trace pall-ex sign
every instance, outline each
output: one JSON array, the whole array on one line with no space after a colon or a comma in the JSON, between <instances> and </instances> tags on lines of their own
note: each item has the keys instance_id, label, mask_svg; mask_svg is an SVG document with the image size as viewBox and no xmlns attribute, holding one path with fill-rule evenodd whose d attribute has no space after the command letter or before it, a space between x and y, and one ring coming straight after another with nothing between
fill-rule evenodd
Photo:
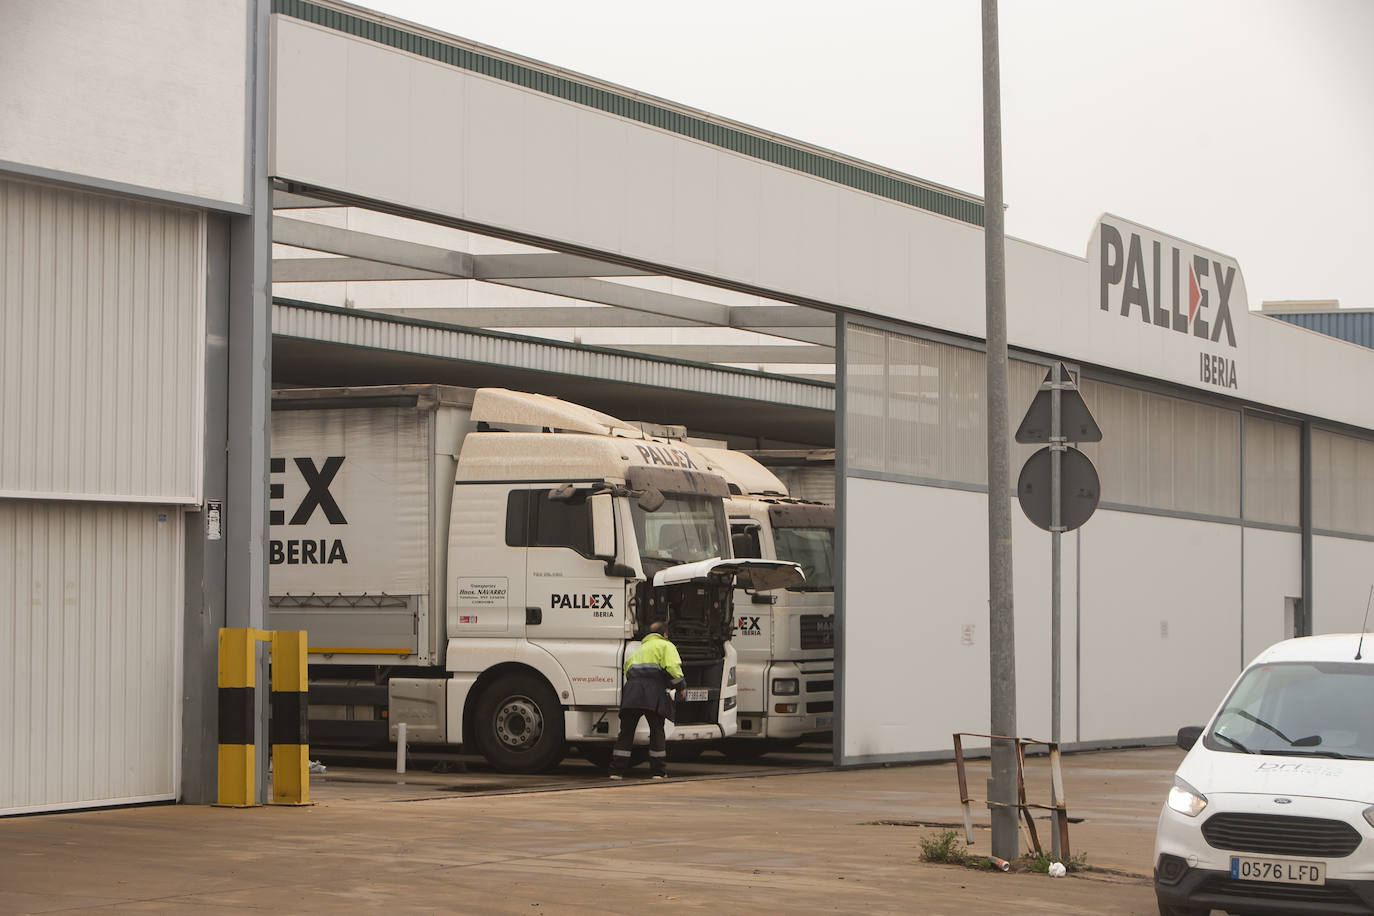
<instances>
[{"instance_id":1,"label":"pall-ex sign","mask_svg":"<svg viewBox=\"0 0 1374 916\"><path fill-rule=\"evenodd\" d=\"M1188 351L1192 368L1175 380L1238 391L1243 329L1248 310L1243 281L1235 260L1113 216L1101 217L1089 250L1090 271L1096 286L1096 312L1118 322L1111 334L1156 335L1165 353Z\"/></svg>"}]
</instances>

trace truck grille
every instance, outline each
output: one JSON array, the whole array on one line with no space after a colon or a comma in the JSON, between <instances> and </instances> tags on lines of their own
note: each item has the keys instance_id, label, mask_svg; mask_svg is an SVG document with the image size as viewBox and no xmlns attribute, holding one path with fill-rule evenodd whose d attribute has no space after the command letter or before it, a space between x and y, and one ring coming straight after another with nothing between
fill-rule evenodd
<instances>
[{"instance_id":1,"label":"truck grille","mask_svg":"<svg viewBox=\"0 0 1374 916\"><path fill-rule=\"evenodd\" d=\"M833 679L827 680L807 681L805 688L808 693L817 692L832 692L834 688Z\"/></svg>"},{"instance_id":2,"label":"truck grille","mask_svg":"<svg viewBox=\"0 0 1374 916\"><path fill-rule=\"evenodd\" d=\"M1204 838L1214 848L1232 851L1330 858L1349 856L1360 845L1361 836L1353 826L1343 821L1307 817L1238 813L1219 813L1208 819L1201 827Z\"/></svg>"},{"instance_id":3,"label":"truck grille","mask_svg":"<svg viewBox=\"0 0 1374 916\"><path fill-rule=\"evenodd\" d=\"M803 650L812 649L831 649L834 645L834 629L833 625L834 617L816 614L801 615L799 622L800 630L800 646Z\"/></svg>"},{"instance_id":4,"label":"truck grille","mask_svg":"<svg viewBox=\"0 0 1374 916\"><path fill-rule=\"evenodd\" d=\"M824 713L833 711L833 701L820 701L816 702L810 702L806 704L806 709L807 713Z\"/></svg>"}]
</instances>

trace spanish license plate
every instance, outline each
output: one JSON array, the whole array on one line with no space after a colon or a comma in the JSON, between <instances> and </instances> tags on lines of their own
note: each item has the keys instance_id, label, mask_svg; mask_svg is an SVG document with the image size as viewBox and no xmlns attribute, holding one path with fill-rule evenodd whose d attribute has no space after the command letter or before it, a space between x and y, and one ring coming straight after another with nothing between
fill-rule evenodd
<instances>
[{"instance_id":1,"label":"spanish license plate","mask_svg":"<svg viewBox=\"0 0 1374 916\"><path fill-rule=\"evenodd\" d=\"M1325 885L1325 863L1296 860L1232 856L1231 861L1231 875L1232 879L1277 883L1311 885Z\"/></svg>"},{"instance_id":2,"label":"spanish license plate","mask_svg":"<svg viewBox=\"0 0 1374 916\"><path fill-rule=\"evenodd\" d=\"M685 693L685 700L689 702L696 702L710 700L710 689L699 687L697 688L686 688Z\"/></svg>"}]
</instances>

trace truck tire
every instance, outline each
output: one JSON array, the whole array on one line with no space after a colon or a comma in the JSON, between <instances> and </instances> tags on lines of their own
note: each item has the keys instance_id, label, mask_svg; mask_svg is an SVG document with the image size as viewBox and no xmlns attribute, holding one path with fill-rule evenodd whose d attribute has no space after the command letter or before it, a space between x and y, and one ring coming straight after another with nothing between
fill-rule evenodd
<instances>
[{"instance_id":1,"label":"truck tire","mask_svg":"<svg viewBox=\"0 0 1374 916\"><path fill-rule=\"evenodd\" d=\"M550 769L562 759L565 751L563 709L551 687L542 678L529 674L512 674L501 677L483 691L475 708L474 722L478 747L483 755L493 767L502 772L537 773Z\"/></svg>"}]
</instances>

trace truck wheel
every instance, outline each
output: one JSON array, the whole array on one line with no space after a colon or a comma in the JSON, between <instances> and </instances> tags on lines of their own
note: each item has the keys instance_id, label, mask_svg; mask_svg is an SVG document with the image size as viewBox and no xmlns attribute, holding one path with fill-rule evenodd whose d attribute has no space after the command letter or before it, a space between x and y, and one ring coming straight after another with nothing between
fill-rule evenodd
<instances>
[{"instance_id":1,"label":"truck wheel","mask_svg":"<svg viewBox=\"0 0 1374 916\"><path fill-rule=\"evenodd\" d=\"M476 737L483 756L497 769L504 772L535 773L550 769L562 759L564 752L564 731L563 710L553 691L543 679L526 673L501 677L483 692L475 709Z\"/></svg>"}]
</instances>

